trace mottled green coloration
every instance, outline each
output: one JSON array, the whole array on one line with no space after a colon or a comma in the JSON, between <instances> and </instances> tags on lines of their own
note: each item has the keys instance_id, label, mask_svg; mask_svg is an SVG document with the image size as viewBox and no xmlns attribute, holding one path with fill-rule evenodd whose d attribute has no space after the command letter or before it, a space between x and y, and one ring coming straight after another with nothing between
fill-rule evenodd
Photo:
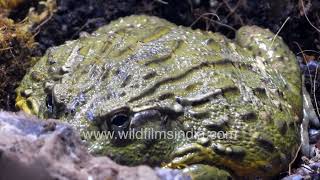
<instances>
[{"instance_id":1,"label":"mottled green coloration","mask_svg":"<svg viewBox=\"0 0 320 180\"><path fill-rule=\"evenodd\" d=\"M236 40L230 40L219 34L177 26L159 18L144 16L131 16L113 22L101 28L91 35L85 35L77 40L68 42L62 46L51 48L47 53L31 70L25 77L17 91L17 106L26 111L45 118L50 117L58 118L73 125L82 132L95 131L116 132L120 130L147 128L158 130L175 130L203 132L205 137L189 139L185 138L142 140L113 140L92 138L88 140L91 152L108 155L118 162L131 165L145 163L152 165L167 163L168 167L183 168L195 164L203 164L222 168L237 176L271 176L287 168L299 144L299 125L302 113L301 82L299 70L295 57L279 37L272 41L274 34L267 30L256 27L243 27L238 31ZM236 132L236 138L220 139L212 137L212 131ZM199 175L198 169L211 169L206 166L195 166L192 171Z\"/></svg>"}]
</instances>

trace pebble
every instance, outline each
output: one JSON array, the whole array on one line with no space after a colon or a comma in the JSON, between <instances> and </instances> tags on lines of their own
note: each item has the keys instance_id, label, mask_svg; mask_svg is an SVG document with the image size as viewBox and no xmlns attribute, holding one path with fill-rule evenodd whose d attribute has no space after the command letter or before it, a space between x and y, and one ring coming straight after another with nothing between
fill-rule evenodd
<instances>
[{"instance_id":1,"label":"pebble","mask_svg":"<svg viewBox=\"0 0 320 180\"><path fill-rule=\"evenodd\" d=\"M310 144L313 144L317 142L318 140L319 142L320 136L320 130L314 129L309 129L309 138Z\"/></svg>"}]
</instances>

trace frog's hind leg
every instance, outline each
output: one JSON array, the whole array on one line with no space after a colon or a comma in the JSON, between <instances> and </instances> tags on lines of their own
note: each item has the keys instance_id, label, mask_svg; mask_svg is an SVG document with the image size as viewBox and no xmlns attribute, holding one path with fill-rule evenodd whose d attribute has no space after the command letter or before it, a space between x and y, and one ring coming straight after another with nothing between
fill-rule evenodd
<instances>
[{"instance_id":1,"label":"frog's hind leg","mask_svg":"<svg viewBox=\"0 0 320 180\"><path fill-rule=\"evenodd\" d=\"M218 167L208 165L200 164L195 164L189 166L184 169L183 168L183 172L189 175L190 175L193 180L227 180L232 179L232 177L229 172L226 171L222 169L216 168Z\"/></svg>"}]
</instances>

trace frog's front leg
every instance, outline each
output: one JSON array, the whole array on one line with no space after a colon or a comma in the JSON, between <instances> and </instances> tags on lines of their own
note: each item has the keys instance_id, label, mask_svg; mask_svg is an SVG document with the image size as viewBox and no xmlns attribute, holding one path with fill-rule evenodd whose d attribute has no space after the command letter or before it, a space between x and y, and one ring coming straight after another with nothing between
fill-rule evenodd
<instances>
[{"instance_id":1,"label":"frog's front leg","mask_svg":"<svg viewBox=\"0 0 320 180\"><path fill-rule=\"evenodd\" d=\"M303 121L301 125L301 141L302 145L301 150L303 154L304 155L308 157L312 156L313 153L312 148L310 145L309 136L309 125L311 125L317 128L319 128L320 127L320 123L318 118L314 110L314 108L312 104L310 96L305 87L303 81L303 88L302 86L303 96Z\"/></svg>"},{"instance_id":2,"label":"frog's front leg","mask_svg":"<svg viewBox=\"0 0 320 180\"><path fill-rule=\"evenodd\" d=\"M193 180L225 180L232 179L232 177L229 172L226 171L222 169L216 168L218 167L208 165L200 164L196 164L189 166L184 169L183 168L183 172L189 175L190 175Z\"/></svg>"}]
</instances>

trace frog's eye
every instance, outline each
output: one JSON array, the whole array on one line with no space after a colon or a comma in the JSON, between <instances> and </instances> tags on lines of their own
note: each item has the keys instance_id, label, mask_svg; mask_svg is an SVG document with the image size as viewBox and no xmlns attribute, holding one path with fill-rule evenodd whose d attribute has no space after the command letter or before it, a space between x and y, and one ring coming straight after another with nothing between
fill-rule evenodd
<instances>
[{"instance_id":1,"label":"frog's eye","mask_svg":"<svg viewBox=\"0 0 320 180\"><path fill-rule=\"evenodd\" d=\"M129 127L131 120L130 110L127 108L121 108L109 114L99 117L98 122L100 122L102 123L99 123L100 129L103 131L127 131Z\"/></svg>"},{"instance_id":2,"label":"frog's eye","mask_svg":"<svg viewBox=\"0 0 320 180\"><path fill-rule=\"evenodd\" d=\"M116 114L111 117L113 118L111 118L109 123L110 123L109 129L113 131L127 131L129 127L130 123L130 116L126 114L122 113L118 113L120 114Z\"/></svg>"},{"instance_id":3,"label":"frog's eye","mask_svg":"<svg viewBox=\"0 0 320 180\"><path fill-rule=\"evenodd\" d=\"M115 126L124 128L129 126L130 122L130 117L128 115L124 114L118 114L114 115L111 119L111 126Z\"/></svg>"},{"instance_id":4,"label":"frog's eye","mask_svg":"<svg viewBox=\"0 0 320 180\"><path fill-rule=\"evenodd\" d=\"M109 120L109 130L115 132L114 136L111 141L114 145L123 145L127 143L129 139L125 139L125 138L122 139L120 134L122 134L122 132L128 132L131 119L131 118L128 114L124 113L115 113Z\"/></svg>"}]
</instances>

